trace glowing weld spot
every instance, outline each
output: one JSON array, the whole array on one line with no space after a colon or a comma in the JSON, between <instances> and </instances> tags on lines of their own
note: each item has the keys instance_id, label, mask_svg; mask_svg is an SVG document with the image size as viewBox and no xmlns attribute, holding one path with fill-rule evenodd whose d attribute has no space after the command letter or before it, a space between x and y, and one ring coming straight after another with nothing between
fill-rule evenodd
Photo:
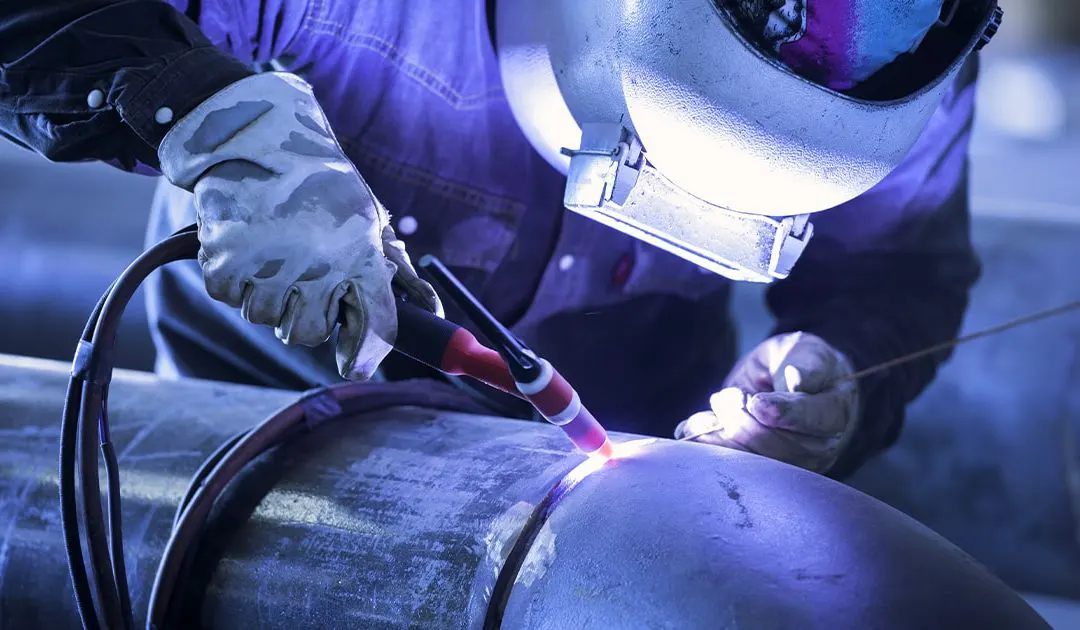
<instances>
[{"instance_id":1,"label":"glowing weld spot","mask_svg":"<svg viewBox=\"0 0 1080 630\"><path fill-rule=\"evenodd\" d=\"M568 489L575 486L587 477L603 467L609 460L602 456L590 456L583 462L573 469L565 476L564 481Z\"/></svg>"},{"instance_id":2,"label":"glowing weld spot","mask_svg":"<svg viewBox=\"0 0 1080 630\"><path fill-rule=\"evenodd\" d=\"M593 473L599 470L610 461L630 458L639 453L647 446L657 441L654 437L620 443L612 443L611 456L609 457L596 453L590 454L587 459L572 470L566 475L565 480L569 489L576 485Z\"/></svg>"}]
</instances>

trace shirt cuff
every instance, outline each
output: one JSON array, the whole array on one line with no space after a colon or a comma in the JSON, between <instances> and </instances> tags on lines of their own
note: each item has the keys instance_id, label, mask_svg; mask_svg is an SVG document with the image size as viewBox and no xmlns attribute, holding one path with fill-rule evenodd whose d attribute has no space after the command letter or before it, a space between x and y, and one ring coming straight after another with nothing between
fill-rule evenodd
<instances>
[{"instance_id":1,"label":"shirt cuff","mask_svg":"<svg viewBox=\"0 0 1080 630\"><path fill-rule=\"evenodd\" d=\"M129 95L121 95L115 104L116 109L126 124L144 141L157 150L165 134L171 129L172 125L212 95L235 82L254 74L253 70L232 56L214 47L200 47L183 53L170 62L163 70Z\"/></svg>"}]
</instances>

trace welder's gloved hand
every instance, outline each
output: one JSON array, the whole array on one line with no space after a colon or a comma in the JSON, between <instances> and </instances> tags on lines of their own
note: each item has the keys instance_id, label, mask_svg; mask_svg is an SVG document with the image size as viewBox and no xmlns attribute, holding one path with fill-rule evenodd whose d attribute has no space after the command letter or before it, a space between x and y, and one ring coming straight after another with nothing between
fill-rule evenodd
<instances>
[{"instance_id":1,"label":"welder's gloved hand","mask_svg":"<svg viewBox=\"0 0 1080 630\"><path fill-rule=\"evenodd\" d=\"M678 425L674 436L755 453L824 474L831 468L857 427L859 404L856 382L844 379L852 374L852 367L844 356L819 337L805 333L792 333L769 338L737 363L724 385L724 389L710 397L711 410L698 413Z\"/></svg>"},{"instance_id":2,"label":"welder's gloved hand","mask_svg":"<svg viewBox=\"0 0 1080 630\"><path fill-rule=\"evenodd\" d=\"M162 172L173 184L195 193L201 249L198 255L209 295L239 309L248 322L274 327L278 338L289 344L315 347L328 339L340 318L342 324L337 345L337 364L344 379L369 378L393 346L397 331L396 305L390 282L396 278L415 303L441 315L443 310L432 287L419 278L389 223L388 214L343 152L308 84L293 74L263 73L238 81L208 99L174 125L158 148Z\"/></svg>"}]
</instances>

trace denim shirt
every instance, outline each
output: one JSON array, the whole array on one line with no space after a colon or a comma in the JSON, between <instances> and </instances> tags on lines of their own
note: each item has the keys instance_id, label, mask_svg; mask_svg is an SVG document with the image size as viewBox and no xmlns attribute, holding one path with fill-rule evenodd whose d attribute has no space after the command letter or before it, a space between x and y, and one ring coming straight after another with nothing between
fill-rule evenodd
<instances>
[{"instance_id":1,"label":"denim shirt","mask_svg":"<svg viewBox=\"0 0 1080 630\"><path fill-rule=\"evenodd\" d=\"M561 208L565 179L541 159L517 127L502 90L497 60L489 37L484 0L280 0L270 3L242 0L173 1L200 29L156 0L131 0L95 12L92 26L143 35L150 26L173 47L147 60L133 59L78 70L66 83L53 77L54 86L70 96L53 109L34 105L34 73L65 70L62 53L50 57L24 33L20 49L0 44L0 132L56 160L103 159L129 170L156 166L153 148L164 131L152 125L152 111L167 104L180 116L211 92L216 66L222 86L237 78L237 59L246 67L270 64L303 76L313 87L346 152L393 216L393 223L414 259L428 252L440 256L537 352L552 361L579 390L583 400L610 429L667 436L681 419L705 406L733 363L734 333L727 310L729 283L673 256ZM863 368L955 336L979 270L968 235L967 154L976 66L973 58L901 168L860 198L816 216L816 235L790 277L770 288L768 303L778 322L776 332L803 330L822 336ZM150 313L159 347L171 346L178 372L296 388L337 380L331 362L318 353L285 348L266 330L253 331L235 312L206 298L196 266L178 266L162 273L150 288ZM863 421L838 471L841 475L896 440L906 405L923 390L947 355L938 355L862 381ZM195 220L190 195L162 184L151 223L151 240ZM78 43L82 25L69 5L68 20L54 18L47 23ZM92 84L108 86L106 111L88 111L85 96ZM11 5L0 9L0 42L15 30ZM130 24L134 9L158 13L155 24ZM25 14L50 14L28 0L16 0ZM191 56L199 56L204 73L189 80ZM211 49L225 53L210 66Z\"/></svg>"}]
</instances>

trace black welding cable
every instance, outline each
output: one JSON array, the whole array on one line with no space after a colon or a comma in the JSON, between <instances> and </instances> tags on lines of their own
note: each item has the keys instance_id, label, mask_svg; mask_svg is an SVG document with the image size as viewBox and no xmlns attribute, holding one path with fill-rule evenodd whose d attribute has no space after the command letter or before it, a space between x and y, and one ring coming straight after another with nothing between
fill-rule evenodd
<instances>
[{"instance_id":1,"label":"black welding cable","mask_svg":"<svg viewBox=\"0 0 1080 630\"><path fill-rule=\"evenodd\" d=\"M126 572L123 567L122 531L119 507L120 490L118 473L109 475L110 512L109 535L105 534L98 481L97 446L107 453L113 452L107 440L107 420L103 403L107 388L107 376L112 370L112 347L123 310L145 278L155 269L174 260L193 258L197 249L197 241L192 230L188 228L153 247L131 264L108 291L101 307L88 323L90 344L80 344L80 353L90 348L83 360L80 403L75 408L65 409L65 427L74 432L78 448L61 448L61 483L62 513L71 501L64 499L70 489L73 499L81 499L82 523L85 530L94 589L86 589L87 574L80 558L73 559L79 543L78 519L65 518L65 542L69 543L74 535L77 544L69 545L69 564L78 600L80 591L95 591L107 628L131 627L127 623L132 617L129 605L125 611L121 603L130 597L119 592L126 584ZM76 495L73 480L63 479L65 470L73 470L76 466L73 450L77 451L80 486ZM85 627L100 627L96 615L86 615L86 604L79 602ZM110 556L111 549L119 560L119 565ZM93 624L87 624L87 617L95 619ZM107 470L113 465L106 459ZM74 429L68 426L76 419Z\"/></svg>"},{"instance_id":2,"label":"black welding cable","mask_svg":"<svg viewBox=\"0 0 1080 630\"><path fill-rule=\"evenodd\" d=\"M124 617L120 608L120 600L113 574L105 517L102 510L101 495L98 477L99 473L98 450L100 446L98 427L95 421L100 412L101 386L86 382L82 388L77 435L78 441L78 460L76 468L79 480L80 516L87 542L91 584L94 589L107 629L122 628Z\"/></svg>"},{"instance_id":3,"label":"black welding cable","mask_svg":"<svg viewBox=\"0 0 1080 630\"><path fill-rule=\"evenodd\" d=\"M134 630L133 610L131 605L127 575L123 552L122 517L118 460L110 438L108 425L106 421L108 414L108 399L107 392L102 401L101 420L99 424L100 446L107 475L108 489L108 520L110 528L109 543L113 566L113 578L117 587L121 611L125 618L125 627Z\"/></svg>"},{"instance_id":4,"label":"black welding cable","mask_svg":"<svg viewBox=\"0 0 1080 630\"><path fill-rule=\"evenodd\" d=\"M120 495L111 490L120 486L118 464L115 451L110 443L106 443L101 446L109 487L108 500L109 546L112 563L113 577L119 599L120 612L124 617L125 628L134 629L133 615L128 586L126 568L123 555Z\"/></svg>"},{"instance_id":5,"label":"black welding cable","mask_svg":"<svg viewBox=\"0 0 1080 630\"><path fill-rule=\"evenodd\" d=\"M98 367L99 373L111 373L113 366L113 349L122 314L142 282L156 269L173 261L193 258L197 252L197 240L192 232L186 231L166 239L149 249L126 269L107 298L92 338L92 354L96 354L97 360L90 363ZM109 510L109 545L113 551L111 576L125 627L134 628L127 624L132 617L123 553L122 518L119 504L121 496L117 463L113 453L113 462L106 461L106 469L114 471L108 476ZM90 396L84 397L83 420L87 434L95 419L100 440L99 445L103 452L114 453L109 438L107 411L105 404L108 392L107 382L100 387L85 387ZM97 472L96 457L91 466L84 464L83 469L86 504L96 506L100 515L101 496L96 482ZM87 523L96 523L96 519L88 513ZM95 483L86 483L85 478L93 476Z\"/></svg>"},{"instance_id":6,"label":"black welding cable","mask_svg":"<svg viewBox=\"0 0 1080 630\"><path fill-rule=\"evenodd\" d=\"M66 420L62 422L60 445L59 491L61 507L61 519L68 565L69 576L72 583L77 610L83 627L87 630L99 630L100 625L86 571L77 514L74 467L77 423ZM75 409L78 405L78 399L81 393L81 384L73 378L69 384L64 408L65 418L69 417L68 409Z\"/></svg>"},{"instance_id":7,"label":"black welding cable","mask_svg":"<svg viewBox=\"0 0 1080 630\"><path fill-rule=\"evenodd\" d=\"M218 447L200 466L192 478L177 508L174 518L173 528L177 527L185 510L212 470L236 444L248 434L250 430L244 430L236 434Z\"/></svg>"},{"instance_id":8,"label":"black welding cable","mask_svg":"<svg viewBox=\"0 0 1080 630\"><path fill-rule=\"evenodd\" d=\"M277 438L302 421L304 416L303 407L296 402L283 408L241 438L214 467L204 482L195 493L169 538L150 594L150 608L147 619L148 628L158 630L165 628L176 586L182 572L182 567L216 499L244 467L274 444Z\"/></svg>"},{"instance_id":9,"label":"black welding cable","mask_svg":"<svg viewBox=\"0 0 1080 630\"><path fill-rule=\"evenodd\" d=\"M177 603L176 586L181 583L192 552L213 506L230 482L252 461L268 450L287 440L298 431L313 429L319 422L390 408L415 404L414 395L396 390L378 390L370 384L354 382L316 391L285 407L246 433L225 454L193 496L168 541L151 592L147 627L154 630L166 628ZM444 392L427 390L425 405L431 408L470 413L484 413L484 407L455 389L449 389ZM308 402L324 396L331 397L330 412L323 411L319 420L308 416Z\"/></svg>"},{"instance_id":10,"label":"black welding cable","mask_svg":"<svg viewBox=\"0 0 1080 630\"><path fill-rule=\"evenodd\" d=\"M78 612L84 628L88 630L98 630L101 626L95 610L92 592L87 578L77 514L77 497L75 485L75 459L78 408L83 381L74 369L68 385L61 426L60 451L58 476L62 526L70 578L72 582ZM89 341L106 299L108 291L98 301L80 337L80 342Z\"/></svg>"},{"instance_id":11,"label":"black welding cable","mask_svg":"<svg viewBox=\"0 0 1080 630\"><path fill-rule=\"evenodd\" d=\"M119 526L110 520L113 515L112 503L119 498L118 481L114 462L106 461L107 482L110 505L107 534L106 519L102 512L97 449L110 453L112 448L103 440L100 419L104 411L102 406L104 385L91 376L90 381L82 384L80 402L76 410L76 432L78 443L78 459L71 464L79 480L78 494L81 524L86 538L90 568L89 580L101 611L105 628L127 628L125 620L128 616L121 607L123 599L116 578L115 555L118 549L122 555L122 542L115 539Z\"/></svg>"},{"instance_id":12,"label":"black welding cable","mask_svg":"<svg viewBox=\"0 0 1080 630\"><path fill-rule=\"evenodd\" d=\"M127 268L96 308L84 332L80 353L87 353L73 375L72 384L82 384L81 389L73 386L65 409L64 426L68 440L61 439L61 496L70 569L85 628L100 628L81 555L79 531L75 498L81 498L92 570L108 628L131 627L132 619L123 554L118 466L109 436L107 412L108 378L112 371L112 351L121 314L140 284L154 269L174 261L195 258L199 246L194 226L189 226L148 250ZM191 550L217 498L246 465L299 430L309 430L313 425L307 397L279 411L254 429L234 436L214 453L197 472L181 504L178 518L155 578L147 622L149 628L161 628L168 617L175 587L187 567ZM397 393L369 394L365 385L356 383L318 392L319 396L333 398L329 413L319 413L322 420L357 412L353 407L372 408L408 405L412 400ZM109 497L109 537L102 533L101 498L97 480L97 455L89 435L95 427L106 466ZM454 401L434 404L461 411L481 412L479 407L454 395ZM82 498L74 493L74 440L78 442ZM112 580L106 579L110 563ZM88 614L83 602L91 602Z\"/></svg>"}]
</instances>

